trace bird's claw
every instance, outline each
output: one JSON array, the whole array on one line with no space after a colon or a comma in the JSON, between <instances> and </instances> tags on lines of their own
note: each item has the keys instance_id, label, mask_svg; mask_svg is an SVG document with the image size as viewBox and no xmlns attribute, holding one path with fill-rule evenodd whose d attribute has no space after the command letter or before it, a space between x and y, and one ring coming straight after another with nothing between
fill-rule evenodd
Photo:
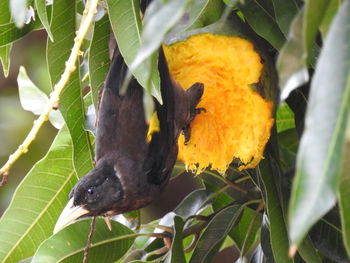
<instances>
[{"instance_id":1,"label":"bird's claw","mask_svg":"<svg viewBox=\"0 0 350 263\"><path fill-rule=\"evenodd\" d=\"M189 122L182 130L182 134L183 134L185 139L184 141L184 145L188 145L189 139L190 141L191 134L191 130L190 125L192 121L193 121L196 116L202 112L206 113L206 109L202 107L200 108L195 108L191 113Z\"/></svg>"}]
</instances>

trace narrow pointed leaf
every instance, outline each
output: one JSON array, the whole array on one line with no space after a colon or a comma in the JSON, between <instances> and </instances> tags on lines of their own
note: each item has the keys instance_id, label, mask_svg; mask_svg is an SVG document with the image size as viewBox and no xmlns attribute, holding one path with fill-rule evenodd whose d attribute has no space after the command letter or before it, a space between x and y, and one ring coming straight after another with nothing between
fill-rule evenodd
<instances>
[{"instance_id":1,"label":"narrow pointed leaf","mask_svg":"<svg viewBox=\"0 0 350 263\"><path fill-rule=\"evenodd\" d=\"M178 216L174 216L174 237L172 241L172 246L170 252L170 262L173 263L186 263L184 252L183 244L183 240L182 233L184 225L184 222L182 218Z\"/></svg>"},{"instance_id":2,"label":"narrow pointed leaf","mask_svg":"<svg viewBox=\"0 0 350 263\"><path fill-rule=\"evenodd\" d=\"M291 22L298 11L298 7L296 1L294 0L285 1L283 0L272 0L275 12L276 20L281 30L284 34L286 36L288 35L289 29Z\"/></svg>"},{"instance_id":3,"label":"narrow pointed leaf","mask_svg":"<svg viewBox=\"0 0 350 263\"><path fill-rule=\"evenodd\" d=\"M93 102L95 109L98 109L99 93L104 84L105 79L108 71L110 62L109 55L109 43L110 27L109 20L107 14L104 17L95 23L94 28L93 37L90 44L89 61L89 73L91 90L91 94Z\"/></svg>"},{"instance_id":4,"label":"narrow pointed leaf","mask_svg":"<svg viewBox=\"0 0 350 263\"><path fill-rule=\"evenodd\" d=\"M262 5L258 4L255 0L247 0L239 3L238 6L244 15L244 16L248 23L253 29L256 33L266 39L275 49L279 50L282 46L285 40L285 38L282 32L273 17L271 17L267 10L264 9Z\"/></svg>"},{"instance_id":5,"label":"narrow pointed leaf","mask_svg":"<svg viewBox=\"0 0 350 263\"><path fill-rule=\"evenodd\" d=\"M161 96L159 96L160 91L159 87L153 87L148 85L152 72L158 72L154 66L158 63L152 63L152 54L158 50L166 34L180 19L184 13L189 0L181 0L164 2L160 0L154 0L149 6L146 11L144 19L144 26L141 37L141 45L137 52L136 56L133 60L130 66L131 73L138 69L142 65L150 65L143 74L146 75L146 89L149 90L161 103Z\"/></svg>"},{"instance_id":6,"label":"narrow pointed leaf","mask_svg":"<svg viewBox=\"0 0 350 263\"><path fill-rule=\"evenodd\" d=\"M3 215L0 220L0 262L15 262L32 256L42 241L50 236L57 219L67 200L69 192L76 182L76 176L71 162L72 146L68 130L64 127L59 133L53 143L47 155L33 167L17 189L11 203Z\"/></svg>"},{"instance_id":7,"label":"narrow pointed leaf","mask_svg":"<svg viewBox=\"0 0 350 263\"><path fill-rule=\"evenodd\" d=\"M47 11L46 2L48 1L44 0L35 0L35 4L38 16L48 35L51 41L54 41L53 35L52 35L50 27L50 24Z\"/></svg>"},{"instance_id":8,"label":"narrow pointed leaf","mask_svg":"<svg viewBox=\"0 0 350 263\"><path fill-rule=\"evenodd\" d=\"M338 196L340 208L340 212L342 224L342 231L344 243L348 255L350 258L350 201L349 203L350 197L350 157L350 122L348 119L346 141L345 147L345 151L342 164L342 172L341 177L339 181L338 188Z\"/></svg>"},{"instance_id":9,"label":"narrow pointed leaf","mask_svg":"<svg viewBox=\"0 0 350 263\"><path fill-rule=\"evenodd\" d=\"M92 152L87 131L84 130L84 116L85 112L82 97L82 91L80 85L79 67L76 65L76 71L72 73L68 84L65 88L61 95L59 107L65 121L72 137L73 149L73 162L78 176L80 177L87 173L92 167ZM55 42L48 40L47 49L47 58L52 87L58 82L65 68L69 56L74 43L75 31L75 16L76 9L74 1L66 0L62 1L54 1L51 25L52 32Z\"/></svg>"},{"instance_id":10,"label":"narrow pointed leaf","mask_svg":"<svg viewBox=\"0 0 350 263\"><path fill-rule=\"evenodd\" d=\"M86 219L75 223L62 230L48 239L40 245L31 262L34 263L47 263L82 262L83 258L83 252L87 242L87 237L90 230L90 220ZM111 221L112 229L110 232L103 219L96 219L95 230L93 235L88 257L89 262L109 263L114 262L123 256L131 246L135 238L135 234L127 227L115 221Z\"/></svg>"},{"instance_id":11,"label":"narrow pointed leaf","mask_svg":"<svg viewBox=\"0 0 350 263\"><path fill-rule=\"evenodd\" d=\"M215 249L218 244L223 241L237 221L242 211L243 207L235 205L234 206L230 206L224 209L216 215L214 217L210 222L207 228L203 232L200 237L193 253L189 262L191 263L204 262L211 262L210 260L213 255L211 254L211 250Z\"/></svg>"},{"instance_id":12,"label":"narrow pointed leaf","mask_svg":"<svg viewBox=\"0 0 350 263\"><path fill-rule=\"evenodd\" d=\"M278 58L277 64L277 68L279 72L280 82L280 86L282 90L281 97L283 100L287 98L290 92L296 88L307 82L309 78L307 70L308 66L315 56L312 51L314 47L314 41L328 5L330 1L324 0L319 1L317 0L310 0L306 2L305 6L294 19L291 28L288 38Z\"/></svg>"},{"instance_id":13,"label":"narrow pointed leaf","mask_svg":"<svg viewBox=\"0 0 350 263\"><path fill-rule=\"evenodd\" d=\"M12 48L12 44L10 44L0 47L0 59L5 77L7 77L9 72L10 62L10 53ZM5 24L10 22L11 21L11 17L9 5L9 1L5 0L7 1L0 1L0 11L1 9L0 16L0 24Z\"/></svg>"},{"instance_id":14,"label":"narrow pointed leaf","mask_svg":"<svg viewBox=\"0 0 350 263\"><path fill-rule=\"evenodd\" d=\"M333 207L336 201L336 188L340 173L340 163L342 159L345 131L350 99L350 84L349 80L350 64L350 20L350 1L346 0L342 6L332 24L319 59L311 86L310 96L306 119L305 130L301 140L297 160L297 171L292 193L289 209L289 233L292 244L299 245L311 226Z\"/></svg>"},{"instance_id":15,"label":"narrow pointed leaf","mask_svg":"<svg viewBox=\"0 0 350 263\"><path fill-rule=\"evenodd\" d=\"M19 95L20 101L22 106L24 110L30 111L37 115L41 114L41 113L45 107L48 102L48 98L46 94L42 91L30 80L24 67L22 65L19 70L19 73L17 79L19 91Z\"/></svg>"},{"instance_id":16,"label":"narrow pointed leaf","mask_svg":"<svg viewBox=\"0 0 350 263\"><path fill-rule=\"evenodd\" d=\"M107 0L108 13L113 32L118 44L118 47L127 65L130 66L141 44L141 38L142 24L140 16L140 1L136 0ZM157 69L157 64L153 64L152 67L153 67L151 79L151 94L161 101L160 89L159 87L160 83L159 76ZM139 83L145 88L147 86L148 76L144 75L148 69L146 64L143 64L134 71L132 73Z\"/></svg>"}]
</instances>

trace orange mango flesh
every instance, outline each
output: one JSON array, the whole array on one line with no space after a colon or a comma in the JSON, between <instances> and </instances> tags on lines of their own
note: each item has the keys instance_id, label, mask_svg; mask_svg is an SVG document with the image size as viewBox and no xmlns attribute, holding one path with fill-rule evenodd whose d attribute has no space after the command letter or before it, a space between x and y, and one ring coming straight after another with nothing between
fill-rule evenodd
<instances>
[{"instance_id":1,"label":"orange mango flesh","mask_svg":"<svg viewBox=\"0 0 350 263\"><path fill-rule=\"evenodd\" d=\"M178 159L184 162L189 170L198 174L208 167L221 173L225 172L231 162L237 158L241 161L240 170L255 167L263 157L264 148L270 136L270 130L274 121L272 115L273 104L253 90L251 85L258 83L263 69L260 56L249 41L238 37L215 35L208 33L192 36L185 41L176 43L169 46L163 46L171 75L176 82L186 89L196 82L204 83L204 94L198 106L207 110L197 115L191 125L191 137L188 145L184 145L184 135L179 136L179 154Z\"/></svg>"}]
</instances>

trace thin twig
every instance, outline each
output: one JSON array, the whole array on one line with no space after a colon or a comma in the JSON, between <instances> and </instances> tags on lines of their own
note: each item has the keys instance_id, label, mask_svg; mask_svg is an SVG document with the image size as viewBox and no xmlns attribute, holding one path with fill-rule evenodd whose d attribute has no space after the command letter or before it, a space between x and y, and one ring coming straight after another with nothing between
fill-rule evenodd
<instances>
[{"instance_id":1,"label":"thin twig","mask_svg":"<svg viewBox=\"0 0 350 263\"><path fill-rule=\"evenodd\" d=\"M6 181L9 171L19 157L27 152L30 145L35 139L40 129L44 123L48 118L50 111L59 104L60 95L67 84L69 80L70 76L76 69L76 64L78 56L82 53L80 49L85 36L93 20L93 18L97 11L96 8L99 0L88 0L84 12L85 18L81 23L77 32L76 33L77 35L74 40L74 44L70 55L66 65L65 69L58 83L54 86L54 90L50 95L49 101L43 111L40 115L37 120L35 120L32 128L23 142L14 153L10 155L8 160L5 164L0 170L0 178L2 175L2 179L0 183L0 186L4 185Z\"/></svg>"},{"instance_id":2,"label":"thin twig","mask_svg":"<svg viewBox=\"0 0 350 263\"><path fill-rule=\"evenodd\" d=\"M83 261L82 263L87 263L88 261L87 262L88 257L89 249L91 246L91 242L92 238L95 228L95 223L96 217L94 216L91 221L90 230L87 241L86 247L84 248Z\"/></svg>"}]
</instances>

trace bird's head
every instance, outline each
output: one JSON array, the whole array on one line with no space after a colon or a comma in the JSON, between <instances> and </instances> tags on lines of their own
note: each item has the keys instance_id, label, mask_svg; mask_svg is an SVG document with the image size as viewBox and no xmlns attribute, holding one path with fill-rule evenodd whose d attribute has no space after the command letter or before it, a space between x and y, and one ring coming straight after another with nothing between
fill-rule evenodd
<instances>
[{"instance_id":1,"label":"bird's head","mask_svg":"<svg viewBox=\"0 0 350 263\"><path fill-rule=\"evenodd\" d=\"M54 234L79 218L87 216L96 216L100 215L113 214L113 207L123 198L123 189L118 177L113 167L105 162L98 165L86 175L80 179L71 191L69 196L69 200L66 206L62 212L54 228Z\"/></svg>"}]
</instances>

